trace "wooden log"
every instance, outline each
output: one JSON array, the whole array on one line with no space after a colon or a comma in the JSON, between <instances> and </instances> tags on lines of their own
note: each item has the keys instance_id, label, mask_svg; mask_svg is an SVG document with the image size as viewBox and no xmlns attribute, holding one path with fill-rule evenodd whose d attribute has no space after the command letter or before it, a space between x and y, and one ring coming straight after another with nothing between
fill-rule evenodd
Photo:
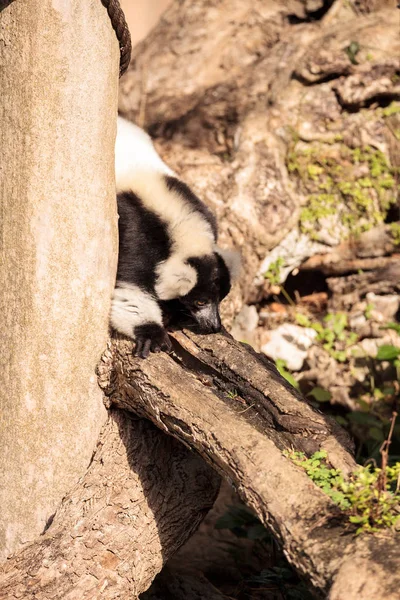
<instances>
[{"instance_id":1,"label":"wooden log","mask_svg":"<svg viewBox=\"0 0 400 600\"><path fill-rule=\"evenodd\" d=\"M64 499L46 533L34 543L28 545L2 565L0 572L0 600L19 598L26 600L67 600L128 598L137 599L140 593L146 590L167 559L177 550L196 529L203 517L212 505L218 492L220 477L195 454L171 437L165 435L148 422L120 410L112 410L109 419L102 432L90 466L86 474Z\"/></svg>"}]
</instances>

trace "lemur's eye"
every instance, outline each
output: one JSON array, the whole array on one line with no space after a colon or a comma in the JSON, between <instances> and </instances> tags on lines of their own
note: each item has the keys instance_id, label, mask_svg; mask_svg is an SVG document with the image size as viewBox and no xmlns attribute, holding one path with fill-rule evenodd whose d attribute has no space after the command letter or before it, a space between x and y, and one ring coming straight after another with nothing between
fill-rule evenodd
<instances>
[{"instance_id":1,"label":"lemur's eye","mask_svg":"<svg viewBox=\"0 0 400 600\"><path fill-rule=\"evenodd\" d=\"M195 304L197 306L201 307L206 305L206 301L198 300L200 301L196 301Z\"/></svg>"}]
</instances>

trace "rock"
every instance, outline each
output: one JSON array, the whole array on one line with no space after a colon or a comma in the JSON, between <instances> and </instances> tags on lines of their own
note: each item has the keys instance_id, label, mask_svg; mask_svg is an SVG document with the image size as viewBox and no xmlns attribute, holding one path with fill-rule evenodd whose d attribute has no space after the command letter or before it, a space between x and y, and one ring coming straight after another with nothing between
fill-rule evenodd
<instances>
[{"instance_id":1,"label":"rock","mask_svg":"<svg viewBox=\"0 0 400 600\"><path fill-rule=\"evenodd\" d=\"M249 343L253 342L254 333L258 325L259 317L256 307L253 305L244 305L236 317L233 324L231 331L232 336L237 340Z\"/></svg>"},{"instance_id":2,"label":"rock","mask_svg":"<svg viewBox=\"0 0 400 600\"><path fill-rule=\"evenodd\" d=\"M372 305L371 316L378 321L387 321L394 320L395 316L399 309L400 305L400 296L395 294L389 295L377 295L372 292L366 293L366 299L368 303Z\"/></svg>"},{"instance_id":3,"label":"rock","mask_svg":"<svg viewBox=\"0 0 400 600\"><path fill-rule=\"evenodd\" d=\"M286 361L287 366L290 370L297 371L302 368L304 361L308 354L308 350L312 345L317 333L314 329L301 327L290 323L285 323L269 333L269 340L261 347L261 351L273 360L282 359Z\"/></svg>"}]
</instances>

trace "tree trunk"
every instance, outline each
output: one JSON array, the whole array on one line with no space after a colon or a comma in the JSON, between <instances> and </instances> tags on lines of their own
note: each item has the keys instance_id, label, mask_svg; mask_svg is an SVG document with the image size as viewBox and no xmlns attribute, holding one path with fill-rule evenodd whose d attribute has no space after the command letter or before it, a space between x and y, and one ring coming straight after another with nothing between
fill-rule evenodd
<instances>
[{"instance_id":1,"label":"tree trunk","mask_svg":"<svg viewBox=\"0 0 400 600\"><path fill-rule=\"evenodd\" d=\"M171 554L188 538L213 499L219 479L192 454L188 454L163 434L173 436L200 455L238 491L243 500L274 533L291 563L311 582L318 596L335 600L396 600L399 588L400 556L395 534L353 537L342 515L323 492L281 452L290 447L310 453L324 447L333 465L347 472L355 467L347 434L309 405L280 377L268 361L224 335L202 337L178 333L174 336L174 354L153 356L144 362L132 357L132 342L113 340L99 368L100 382L111 404L118 408L105 429L87 474L66 497L45 535L23 548L4 564L0 580L3 598L47 599L113 598L131 596L137 598ZM373 135L382 146L382 117L375 132L357 111L377 98L389 100L398 94L397 64L398 32L393 9L370 14L377 3L364 0L354 3L308 0L304 2L176 0L152 33L137 49L133 63L121 86L120 107L125 114L163 138L157 142L164 157L216 211L221 221L221 241L244 247L245 273L225 304L225 316L232 317L252 293L262 258L297 224L302 199L288 173L288 158L295 142L318 140L330 146L339 132L345 132L348 145L367 144ZM204 594L208 582L196 582L189 576L179 573L169 584L170 594ZM373 59L356 66L343 49L353 40L361 45L366 38L373 49ZM149 418L162 432L127 416L126 410ZM395 265L385 266L387 285L395 286ZM322 250L319 243L306 247L300 261ZM349 294L361 279L361 274L348 277ZM378 285L376 277L361 283ZM396 0L386 0L385 7L394 6ZM210 597L220 594L209 588Z\"/></svg>"},{"instance_id":2,"label":"tree trunk","mask_svg":"<svg viewBox=\"0 0 400 600\"><path fill-rule=\"evenodd\" d=\"M400 553L396 533L388 532L381 536L355 536L350 534L347 521L323 491L313 484L306 474L281 453L284 448L292 448L310 453L321 448L327 449L332 466L348 471L356 466L349 450L349 438L337 424L309 406L293 388L280 377L272 363L225 335L199 336L178 333L174 335L174 355L159 354L143 360L132 357L132 341L112 341L99 367L100 383L112 404L150 419L162 430L196 451L234 486L245 503L250 506L281 543L288 559L312 584L319 597L335 600L397 600L400 581ZM149 473L149 483L139 490L123 465L124 451L101 443L87 475L67 497L45 536L19 552L5 564L0 580L1 598L80 598L84 589L90 589L89 598L104 592L107 599L130 592L135 596L145 590L162 563L192 532L215 492L216 484L206 470L198 476L192 472L193 464L200 474L201 465L176 458L177 447L168 445L161 433L157 449L147 443L147 426L138 424L131 440L134 446L144 444L143 453L128 451L132 469L141 479ZM176 482L168 470L170 463L183 470L178 478L187 485ZM146 514L146 506L150 506L157 525ZM151 532L155 526L158 532L156 539ZM132 549L141 548L137 555Z\"/></svg>"},{"instance_id":3,"label":"tree trunk","mask_svg":"<svg viewBox=\"0 0 400 600\"><path fill-rule=\"evenodd\" d=\"M219 477L203 460L172 438L165 435L148 422L122 411L113 410L100 436L93 458L86 474L64 499L48 531L35 543L23 549L3 566L3 572L0 576L0 600L19 598L26 600L67 600L129 598L136 599L141 592L146 590L169 556L179 548L195 530L215 499L219 486Z\"/></svg>"},{"instance_id":4,"label":"tree trunk","mask_svg":"<svg viewBox=\"0 0 400 600\"><path fill-rule=\"evenodd\" d=\"M0 185L1 214L0 301L2 350L0 354L1 392L0 456L1 464L0 503L0 549L3 557L41 533L63 496L86 470L106 415L95 375L95 366L106 343L109 305L116 269L116 213L114 179L114 149L119 53L117 40L106 11L99 0L33 0L29 2L0 0L0 152L1 156Z\"/></svg>"}]
</instances>

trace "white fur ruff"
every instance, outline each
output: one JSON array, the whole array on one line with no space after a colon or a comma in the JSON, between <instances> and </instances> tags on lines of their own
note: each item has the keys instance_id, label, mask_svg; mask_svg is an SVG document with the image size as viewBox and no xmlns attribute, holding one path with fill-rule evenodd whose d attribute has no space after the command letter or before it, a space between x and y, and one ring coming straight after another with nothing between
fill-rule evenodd
<instances>
[{"instance_id":1,"label":"white fur ruff","mask_svg":"<svg viewBox=\"0 0 400 600\"><path fill-rule=\"evenodd\" d=\"M145 323L156 323L162 326L162 317L161 310L156 300L152 295L141 290L138 286L122 282L117 282L112 301L110 322L113 328L131 338L134 338L134 328Z\"/></svg>"},{"instance_id":2,"label":"white fur ruff","mask_svg":"<svg viewBox=\"0 0 400 600\"><path fill-rule=\"evenodd\" d=\"M183 262L180 256L173 255L165 261L159 264L157 268L157 272L158 278L155 286L155 290L158 298L162 300L168 300L184 296L194 287L197 281L197 272L195 268Z\"/></svg>"}]
</instances>

